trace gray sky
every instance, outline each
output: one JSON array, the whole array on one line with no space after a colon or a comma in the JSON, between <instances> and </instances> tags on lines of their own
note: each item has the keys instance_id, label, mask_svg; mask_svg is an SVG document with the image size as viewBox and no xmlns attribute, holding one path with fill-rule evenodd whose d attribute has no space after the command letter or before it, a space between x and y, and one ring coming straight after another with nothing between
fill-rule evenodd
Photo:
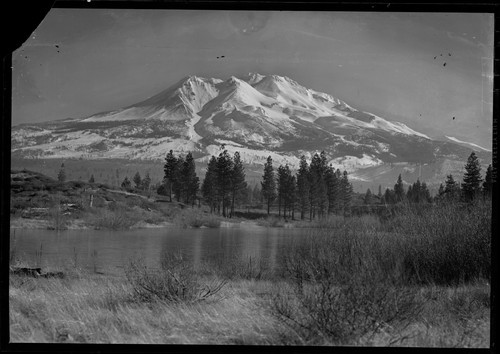
<instances>
[{"instance_id":1,"label":"gray sky","mask_svg":"<svg viewBox=\"0 0 500 354\"><path fill-rule=\"evenodd\" d=\"M332 94L356 108L374 113L389 119L401 121L427 134L446 134L490 148L492 138L493 14L297 12L198 11L164 10L53 9L23 46L13 53L13 124L86 116L130 105L155 94L190 74L223 79L251 72L285 75L310 88Z\"/></svg>"}]
</instances>

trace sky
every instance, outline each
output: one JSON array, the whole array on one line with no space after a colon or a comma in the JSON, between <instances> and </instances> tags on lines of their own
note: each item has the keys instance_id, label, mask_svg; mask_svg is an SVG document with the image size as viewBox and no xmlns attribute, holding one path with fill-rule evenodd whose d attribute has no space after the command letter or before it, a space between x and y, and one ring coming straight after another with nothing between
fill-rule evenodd
<instances>
[{"instance_id":1,"label":"sky","mask_svg":"<svg viewBox=\"0 0 500 354\"><path fill-rule=\"evenodd\" d=\"M129 106L156 94L189 75L224 79L253 72L288 76L306 87L338 97L355 108L373 113L390 120L400 121L430 136L446 135L492 148L493 40L494 21L492 14L442 13L240 11L198 10L56 9L52 9L28 40L13 53L12 124L32 123L72 117L77 118Z\"/></svg>"}]
</instances>

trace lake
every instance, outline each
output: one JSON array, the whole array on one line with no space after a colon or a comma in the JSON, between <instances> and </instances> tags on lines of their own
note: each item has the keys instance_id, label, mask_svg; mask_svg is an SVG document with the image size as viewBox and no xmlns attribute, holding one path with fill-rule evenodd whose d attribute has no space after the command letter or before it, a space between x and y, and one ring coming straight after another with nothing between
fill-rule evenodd
<instances>
[{"instance_id":1,"label":"lake","mask_svg":"<svg viewBox=\"0 0 500 354\"><path fill-rule=\"evenodd\" d=\"M264 259L271 268L276 268L278 251L293 240L304 240L308 231L303 229L268 228L250 225L241 227L227 228L180 229L172 228L144 229L120 231L86 230L70 230L62 231L18 229L10 231L11 249L15 249L16 256L28 266L45 268L74 266L111 274L123 274L123 270L132 259L142 258L150 266L157 267L160 261L161 254L165 252L182 252L197 268L206 260L231 255Z\"/></svg>"}]
</instances>

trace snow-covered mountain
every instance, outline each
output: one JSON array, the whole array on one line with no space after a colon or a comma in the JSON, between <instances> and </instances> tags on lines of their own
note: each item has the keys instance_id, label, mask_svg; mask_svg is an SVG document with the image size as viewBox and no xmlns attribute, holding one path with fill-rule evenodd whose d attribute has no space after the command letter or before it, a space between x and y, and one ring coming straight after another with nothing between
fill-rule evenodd
<instances>
[{"instance_id":1,"label":"snow-covered mountain","mask_svg":"<svg viewBox=\"0 0 500 354\"><path fill-rule=\"evenodd\" d=\"M370 113L357 110L345 102L328 94L306 88L288 77L251 73L240 77L232 76L226 80L189 76L156 95L136 104L114 111L96 114L89 117L15 126L12 130L12 156L26 158L70 158L93 159L117 158L151 160L164 158L167 152L171 149L178 153L193 151L200 161L206 161L213 154L217 154L222 143L230 152L239 151L244 161L250 164L263 164L270 154L277 164L286 163L297 168L301 154L310 157L313 153L325 150L332 164L352 171L394 163L431 163L440 159L465 160L474 146L465 147L452 140L437 141L398 122L392 122ZM475 149L487 154L485 150Z\"/></svg>"}]
</instances>

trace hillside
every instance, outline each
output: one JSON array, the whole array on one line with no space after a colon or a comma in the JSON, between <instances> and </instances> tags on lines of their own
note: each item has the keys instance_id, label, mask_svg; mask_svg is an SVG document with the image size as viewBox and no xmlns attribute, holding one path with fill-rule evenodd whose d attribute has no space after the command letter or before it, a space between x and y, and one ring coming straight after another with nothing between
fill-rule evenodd
<instances>
[{"instance_id":1,"label":"hillside","mask_svg":"<svg viewBox=\"0 0 500 354\"><path fill-rule=\"evenodd\" d=\"M353 177L361 182L386 183L373 178L378 174L372 170L389 165L399 164L432 166L436 173L431 180L443 180L450 171L446 169L449 161L465 161L472 150L476 150L479 158L486 164L491 161L491 151L450 137L435 140L401 123L391 121L370 113L358 110L353 106L330 95L305 87L288 77L252 73L238 77L232 76L226 80L188 76L154 96L124 108L87 117L15 126L12 130L12 158L17 159L68 159L91 160L120 159L134 161L161 161L169 150L179 153L192 152L199 163L207 162L211 155L217 154L222 144L231 153L239 151L244 162L248 165L262 166L270 154L276 164L287 164L297 169L300 155L310 158L315 152L325 151L332 166L354 173Z\"/></svg>"}]
</instances>

